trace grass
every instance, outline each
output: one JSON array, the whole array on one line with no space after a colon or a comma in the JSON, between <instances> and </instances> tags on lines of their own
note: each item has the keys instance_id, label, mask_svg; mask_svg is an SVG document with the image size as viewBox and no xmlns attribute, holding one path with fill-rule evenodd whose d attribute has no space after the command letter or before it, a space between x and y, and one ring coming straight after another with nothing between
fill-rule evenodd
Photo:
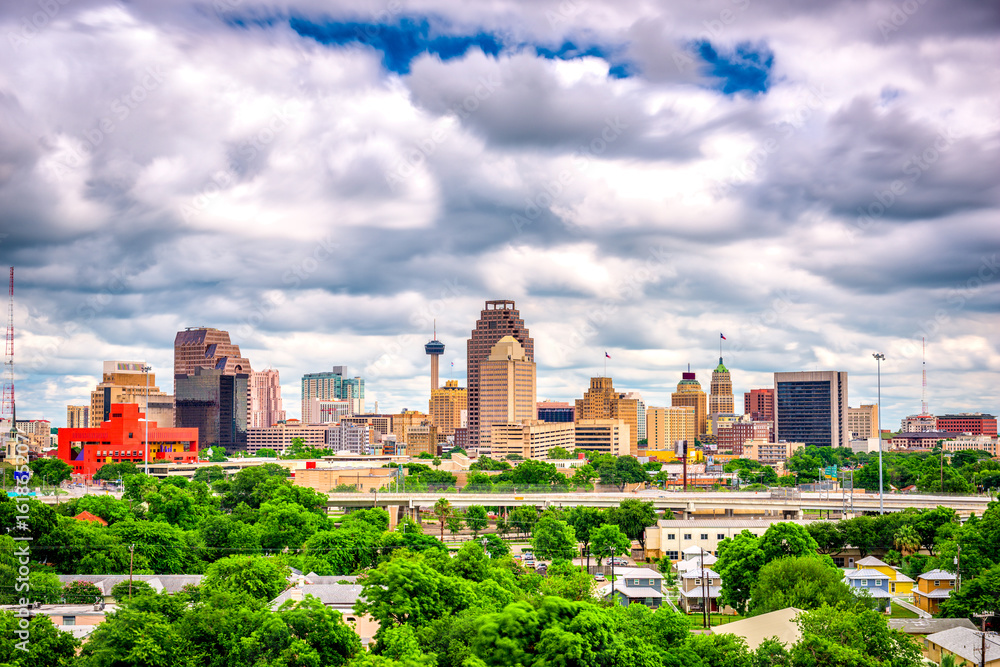
<instances>
[{"instance_id":1,"label":"grass","mask_svg":"<svg viewBox=\"0 0 1000 667\"><path fill-rule=\"evenodd\" d=\"M744 618L739 615L713 613L710 617L710 626L713 627L738 621ZM688 618L692 625L692 629L696 630L703 627L703 618L701 613L690 613Z\"/></svg>"},{"instance_id":2,"label":"grass","mask_svg":"<svg viewBox=\"0 0 1000 667\"><path fill-rule=\"evenodd\" d=\"M915 613L910 611L893 602L891 609L890 618L914 619L920 617Z\"/></svg>"}]
</instances>

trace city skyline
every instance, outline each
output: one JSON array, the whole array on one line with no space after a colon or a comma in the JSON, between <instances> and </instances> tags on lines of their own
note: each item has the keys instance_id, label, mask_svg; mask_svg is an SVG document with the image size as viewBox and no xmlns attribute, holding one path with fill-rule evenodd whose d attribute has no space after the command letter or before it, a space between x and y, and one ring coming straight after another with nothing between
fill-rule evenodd
<instances>
[{"instance_id":1,"label":"city skyline","mask_svg":"<svg viewBox=\"0 0 1000 667\"><path fill-rule=\"evenodd\" d=\"M283 400L295 417L301 376L343 363L368 383L367 403L383 410L425 409L429 392L427 343L434 329L445 347L439 379L466 382L465 342L485 299L514 300L535 341L539 399L574 401L607 364L617 388L642 393L647 406L670 406L670 393L689 362L707 390L721 332L736 395L773 384L772 372L848 371L853 405L876 402L876 352L887 355L881 366L883 428L921 410L921 339L927 338L928 405L931 413L1000 412L1000 351L995 333L1000 301L997 86L993 86L998 12L995 2L916 3L908 14L891 1L809 3L711 1L688 5L554 0L510 5L510 11L431 0L412 6L286 0L277 7L252 0L216 3L78 0L42 14L37 3L4 3L0 10L4 60L0 122L0 266L14 266L18 417L62 420L66 404L84 404L108 359L144 359L154 367L161 391L172 392L170 336L190 325L227 329L253 367L280 370Z\"/></svg>"}]
</instances>

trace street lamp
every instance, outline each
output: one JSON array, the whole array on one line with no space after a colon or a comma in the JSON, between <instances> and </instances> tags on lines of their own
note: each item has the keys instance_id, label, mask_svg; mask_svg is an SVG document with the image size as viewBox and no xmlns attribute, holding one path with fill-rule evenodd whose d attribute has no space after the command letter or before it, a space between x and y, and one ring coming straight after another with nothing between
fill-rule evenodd
<instances>
[{"instance_id":1,"label":"street lamp","mask_svg":"<svg viewBox=\"0 0 1000 667\"><path fill-rule=\"evenodd\" d=\"M145 414L145 426L144 449L144 472L148 477L148 466L149 450L148 435L149 413L149 373L151 370L151 366L143 364L142 369L146 377L146 391Z\"/></svg>"},{"instance_id":2,"label":"street lamp","mask_svg":"<svg viewBox=\"0 0 1000 667\"><path fill-rule=\"evenodd\" d=\"M884 508L883 501L884 493L883 474L882 441L880 423L881 417L880 394L880 362L885 359L885 355L880 353L872 353L877 363L877 408L878 412L877 421L877 434L879 442L879 495L880 515L884 515Z\"/></svg>"}]
</instances>

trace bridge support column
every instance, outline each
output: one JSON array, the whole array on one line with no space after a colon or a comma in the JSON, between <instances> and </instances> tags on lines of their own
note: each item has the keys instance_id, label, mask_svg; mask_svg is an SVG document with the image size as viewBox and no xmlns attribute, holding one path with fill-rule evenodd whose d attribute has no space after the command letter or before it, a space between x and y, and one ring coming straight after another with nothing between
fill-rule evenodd
<instances>
[{"instance_id":1,"label":"bridge support column","mask_svg":"<svg viewBox=\"0 0 1000 667\"><path fill-rule=\"evenodd\" d=\"M398 524L399 514L401 510L401 506L395 505L387 505L386 509L387 509L389 516L389 520L388 531L394 531Z\"/></svg>"}]
</instances>

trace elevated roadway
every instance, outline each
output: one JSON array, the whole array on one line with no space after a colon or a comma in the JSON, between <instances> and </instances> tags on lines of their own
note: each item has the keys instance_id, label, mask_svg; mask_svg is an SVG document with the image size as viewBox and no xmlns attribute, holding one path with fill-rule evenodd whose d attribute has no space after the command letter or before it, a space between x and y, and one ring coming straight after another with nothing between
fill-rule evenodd
<instances>
[{"instance_id":1,"label":"elevated roadway","mask_svg":"<svg viewBox=\"0 0 1000 667\"><path fill-rule=\"evenodd\" d=\"M808 493L743 492L708 493L657 492L615 493L592 492L588 493L515 493L493 494L451 493L328 493L328 506L344 508L370 507L397 508L413 511L419 508L430 508L442 497L458 509L473 505L513 507L531 505L541 508L585 506L605 508L619 505L623 500L634 499L651 502L658 512L672 512L686 517L696 513L715 512L744 515L749 512L799 518L807 511L845 512L856 514L879 511L879 496L874 494ZM981 515L992 499L987 496L955 496L886 494L884 498L884 511L897 512L910 508L931 509L940 506L952 508L964 518L973 513Z\"/></svg>"}]
</instances>

